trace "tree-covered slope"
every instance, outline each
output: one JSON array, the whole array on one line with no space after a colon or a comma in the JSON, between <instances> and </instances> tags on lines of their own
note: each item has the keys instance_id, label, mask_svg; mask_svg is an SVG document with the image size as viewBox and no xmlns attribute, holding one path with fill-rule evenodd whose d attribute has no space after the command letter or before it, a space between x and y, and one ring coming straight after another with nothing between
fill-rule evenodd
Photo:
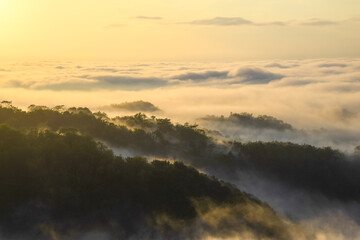
<instances>
[{"instance_id":1,"label":"tree-covered slope","mask_svg":"<svg viewBox=\"0 0 360 240\"><path fill-rule=\"evenodd\" d=\"M0 110L0 123L5 123L15 128L26 130L33 128L43 128L55 131L78 131L82 134L89 135L103 141L112 146L134 150L141 155L175 158L202 169L213 175L220 177L225 176L229 180L238 180L240 171L251 171L261 177L265 177L279 181L283 184L295 189L321 194L329 198L344 201L360 201L360 195L358 189L360 189L360 161L359 156L348 156L330 148L318 148L306 145L278 142L251 142L247 143L233 142L220 143L206 135L205 131L195 125L185 124L174 124L168 119L149 118L143 114L137 114L133 116L117 117L111 119L102 113L93 113L87 108L52 109L33 106L27 111L23 111L12 106L2 106Z\"/></svg>"},{"instance_id":2,"label":"tree-covered slope","mask_svg":"<svg viewBox=\"0 0 360 240\"><path fill-rule=\"evenodd\" d=\"M149 154L156 154L164 156L181 149L181 153L195 154L204 150L209 143L209 139L202 130L190 125L183 125L179 124L173 125L169 119L150 119L142 114L137 114L131 117L127 117L125 122L120 118L109 119L104 113L93 113L87 108L72 108L66 109L60 108L50 109L46 107L30 106L28 111L24 111L10 105L11 106L0 107L0 123L5 123L12 127L25 130L33 128L44 128L56 131L69 128L75 129L84 134L88 134L96 138L107 142L115 146L129 148Z\"/></svg>"},{"instance_id":3,"label":"tree-covered slope","mask_svg":"<svg viewBox=\"0 0 360 240\"><path fill-rule=\"evenodd\" d=\"M221 182L179 162L172 163L160 161L147 162L145 158L123 158L115 155L102 144L89 137L80 135L71 131L59 133L33 130L27 133L15 130L5 125L0 125L0 230L5 239L19 238L32 239L59 239L76 236L87 231L101 231L115 239L135 237L146 232L148 238L180 239L189 238L200 238L207 234L220 237L231 236L239 236L245 232L257 237L267 237L271 239L289 239L291 232L290 225L282 221L268 205L242 192L228 184Z\"/></svg>"},{"instance_id":4,"label":"tree-covered slope","mask_svg":"<svg viewBox=\"0 0 360 240\"><path fill-rule=\"evenodd\" d=\"M221 117L210 115L212 116L207 116L200 119L199 120L207 125L215 124L219 129L231 128L237 126L246 128L261 129L271 129L279 131L294 130L291 125L271 116L265 115L261 115L256 117L249 113L231 113L228 117L220 116Z\"/></svg>"}]
</instances>

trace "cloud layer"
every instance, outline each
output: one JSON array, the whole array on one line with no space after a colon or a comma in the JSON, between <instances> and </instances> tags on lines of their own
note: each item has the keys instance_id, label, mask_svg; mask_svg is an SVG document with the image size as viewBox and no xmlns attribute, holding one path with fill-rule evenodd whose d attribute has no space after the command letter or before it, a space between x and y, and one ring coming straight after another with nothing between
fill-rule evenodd
<instances>
[{"instance_id":1,"label":"cloud layer","mask_svg":"<svg viewBox=\"0 0 360 240\"><path fill-rule=\"evenodd\" d=\"M157 17L151 16L139 16L135 17L136 19L151 20L161 20L164 18L160 17L156 16Z\"/></svg>"},{"instance_id":2,"label":"cloud layer","mask_svg":"<svg viewBox=\"0 0 360 240\"><path fill-rule=\"evenodd\" d=\"M257 68L248 68L244 69L241 69L237 71L235 76L239 79L238 83L253 84L265 84L270 83L270 82L275 80L279 80L285 77L284 75L272 73L272 72L267 71Z\"/></svg>"},{"instance_id":3,"label":"cloud layer","mask_svg":"<svg viewBox=\"0 0 360 240\"><path fill-rule=\"evenodd\" d=\"M266 22L256 22L240 17L213 17L215 18L203 19L195 20L187 22L182 22L186 24L198 25L202 25L225 26L239 26L243 25L262 26L292 26L290 25L299 26L330 26L339 24L344 21L335 21L323 19L315 18L308 19L304 20L290 21L278 21L278 20ZM346 21L357 21L354 19L350 19Z\"/></svg>"},{"instance_id":4,"label":"cloud layer","mask_svg":"<svg viewBox=\"0 0 360 240\"><path fill-rule=\"evenodd\" d=\"M184 122L193 122L206 115L227 116L231 112L248 112L257 115L269 115L285 121L295 128L312 134L288 135L274 135L263 134L261 139L256 132L245 131L240 137L253 140L259 139L270 140L277 138L284 140L290 140L300 143L309 143L319 146L330 145L350 152L360 144L360 126L359 121L360 109L360 59L309 59L307 60L281 60L234 62L226 63L219 62L209 63L173 63L169 62L151 63L133 63L127 64L112 62L34 62L2 64L1 68L7 70L0 73L1 82L0 91L3 100L12 100L16 105L26 107L32 104L42 105L46 103L56 105L61 104L92 107L97 110L99 106L107 106L115 103L130 102L145 99L165 111L156 114Z\"/></svg>"},{"instance_id":5,"label":"cloud layer","mask_svg":"<svg viewBox=\"0 0 360 240\"><path fill-rule=\"evenodd\" d=\"M225 26L244 25L250 25L254 23L250 21L239 17L230 18L228 17L215 17L217 18L199 20L195 20L188 23L190 24L199 25L214 25Z\"/></svg>"},{"instance_id":6,"label":"cloud layer","mask_svg":"<svg viewBox=\"0 0 360 240\"><path fill-rule=\"evenodd\" d=\"M206 72L201 73L199 72L189 72L172 77L175 79L184 80L202 81L205 81L211 79L224 79L229 78L229 72L227 71L208 71Z\"/></svg>"},{"instance_id":7,"label":"cloud layer","mask_svg":"<svg viewBox=\"0 0 360 240\"><path fill-rule=\"evenodd\" d=\"M9 87L42 90L65 91L79 91L102 90L136 90L153 89L168 86L174 86L188 84L199 84L207 82L219 83L227 85L240 84L266 84L272 81L284 78L286 76L279 74L270 72L259 68L247 67L241 68L234 72L229 71L203 71L195 72L191 71L182 73L177 75L171 75L162 77L158 76L154 77L150 76L139 76L138 73L142 69L130 69L124 70L108 67L103 67L99 68L88 68L82 69L88 73L107 73L108 75L93 74L77 75L72 76L71 80L56 81L50 82L30 81L24 82L17 80L10 80L2 86ZM54 68L60 70L65 70L64 66L59 66ZM137 75L128 75L132 73Z\"/></svg>"}]
</instances>

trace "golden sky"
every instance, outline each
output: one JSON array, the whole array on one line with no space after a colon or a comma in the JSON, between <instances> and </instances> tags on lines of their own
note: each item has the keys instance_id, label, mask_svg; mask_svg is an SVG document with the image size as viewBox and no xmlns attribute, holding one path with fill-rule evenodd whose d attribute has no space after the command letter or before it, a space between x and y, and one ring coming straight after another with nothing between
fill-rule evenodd
<instances>
[{"instance_id":1,"label":"golden sky","mask_svg":"<svg viewBox=\"0 0 360 240\"><path fill-rule=\"evenodd\" d=\"M0 59L64 59L133 61L192 60L235 60L281 58L316 58L339 57L360 57L360 1L356 0L181 0L47 0L0 0Z\"/></svg>"}]
</instances>

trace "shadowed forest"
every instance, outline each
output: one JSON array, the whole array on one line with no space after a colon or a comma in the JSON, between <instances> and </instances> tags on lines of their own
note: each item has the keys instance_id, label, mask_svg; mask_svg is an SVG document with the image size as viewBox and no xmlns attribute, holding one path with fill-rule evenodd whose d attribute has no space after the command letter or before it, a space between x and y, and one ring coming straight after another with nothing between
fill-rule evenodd
<instances>
[{"instance_id":1,"label":"shadowed forest","mask_svg":"<svg viewBox=\"0 0 360 240\"><path fill-rule=\"evenodd\" d=\"M106 235L106 239L130 238L171 239L218 237L248 237L252 239L315 239L316 234L298 223L318 216L323 211L340 209L352 216L360 199L360 156L356 151L352 154L346 154L328 147L322 148L285 142L245 142L225 140L217 130L203 128L195 124L176 124L165 118L149 117L141 113L133 115L109 118L104 112L93 112L86 108L57 106L53 108L31 105L26 112L14 106L10 102L3 101L0 111L0 150L1 157L0 208L1 231L4 236L14 239L32 235L36 239L78 238L94 230ZM249 114L232 114L228 119L212 117L217 121L244 121L252 127L268 126L283 130L291 130L292 126L270 116L254 117ZM276 190L274 194L265 195L263 189L265 183ZM300 194L308 200L291 201L287 197ZM301 212L302 207L319 210ZM132 153L132 156L122 156L121 152ZM289 202L281 207L276 202ZM359 221L354 214L353 221Z\"/></svg>"}]
</instances>

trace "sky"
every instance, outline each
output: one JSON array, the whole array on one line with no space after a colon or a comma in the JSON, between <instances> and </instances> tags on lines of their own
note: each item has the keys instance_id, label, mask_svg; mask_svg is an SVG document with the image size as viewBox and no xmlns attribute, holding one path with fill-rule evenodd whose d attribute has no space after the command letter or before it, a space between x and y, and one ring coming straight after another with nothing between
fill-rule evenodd
<instances>
[{"instance_id":1,"label":"sky","mask_svg":"<svg viewBox=\"0 0 360 240\"><path fill-rule=\"evenodd\" d=\"M170 118L176 122L196 122L205 115L227 116L231 113L249 112L258 115L266 114L281 119L294 126L301 134L271 137L266 133L259 134L250 132L237 137L243 140L279 140L313 144L317 146L331 146L350 152L360 144L360 94L360 1L354 0L176 0L75 0L0 0L0 100L12 101L15 106L25 109L31 104L53 106L59 105L88 107L95 111L109 109L103 106L134 101L147 101L162 109L155 115ZM111 112L110 115L135 113Z\"/></svg>"},{"instance_id":2,"label":"sky","mask_svg":"<svg viewBox=\"0 0 360 240\"><path fill-rule=\"evenodd\" d=\"M102 0L73 0L0 0L0 59L34 59L124 61L226 61L257 59L286 59L360 57L360 2L356 0L187 0L180 1L170 0Z\"/></svg>"}]
</instances>

